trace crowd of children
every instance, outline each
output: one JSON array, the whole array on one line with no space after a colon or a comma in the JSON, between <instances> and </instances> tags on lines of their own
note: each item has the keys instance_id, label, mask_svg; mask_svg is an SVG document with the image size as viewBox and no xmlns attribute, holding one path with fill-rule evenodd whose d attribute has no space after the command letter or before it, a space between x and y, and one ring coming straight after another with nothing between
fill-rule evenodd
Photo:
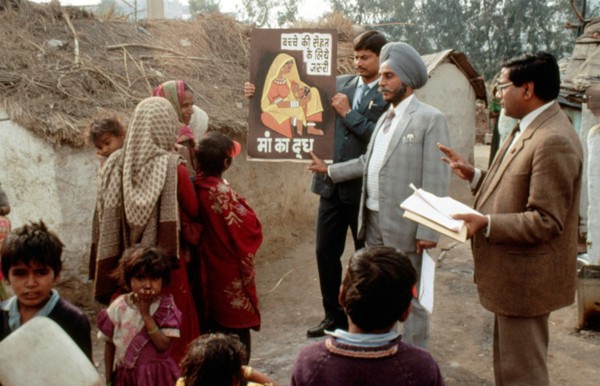
<instances>
[{"instance_id":1,"label":"crowd of children","mask_svg":"<svg viewBox=\"0 0 600 386\"><path fill-rule=\"evenodd\" d=\"M192 94L181 80L158 85L152 96L139 103L126 130L118 115L103 113L94 118L89 128L89 140L96 148L100 160L98 201L95 209L90 271L96 299L108 306L97 317L98 336L104 343L104 372L107 383L115 386L144 385L277 385L270 378L248 366L251 348L250 329L260 329L261 320L255 283L254 258L262 242L262 226L256 214L243 197L233 190L223 176L241 150L240 144L217 131L208 132L196 141L186 123L190 121ZM341 290L340 301L348 316L349 331L337 330L325 341L302 350L295 365L292 380L293 385L356 384L421 384L444 385L437 366L426 351L402 343L394 328L395 322L404 320L409 312L416 275L406 257L390 248L360 250L352 259ZM60 296L54 287L61 275L63 243L42 221L14 229L2 243L0 251L2 272L14 295L0 304L0 341L33 317L46 316L58 323L91 360L90 324L84 313ZM0 190L0 216L8 212L4 192Z\"/></svg>"}]
</instances>

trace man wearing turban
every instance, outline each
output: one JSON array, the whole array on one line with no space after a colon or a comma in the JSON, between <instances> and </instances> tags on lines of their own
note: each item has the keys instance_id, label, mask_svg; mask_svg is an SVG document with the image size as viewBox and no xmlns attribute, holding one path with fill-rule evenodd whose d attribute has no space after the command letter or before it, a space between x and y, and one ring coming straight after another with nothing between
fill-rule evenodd
<instances>
[{"instance_id":1,"label":"man wearing turban","mask_svg":"<svg viewBox=\"0 0 600 386\"><path fill-rule=\"evenodd\" d=\"M393 42L385 45L382 49L380 59L380 79L379 90L390 106L386 114L380 118L365 154L355 159L328 166L314 154L310 170L327 173L335 183L356 178L363 177L362 191L359 216L359 237L363 238L368 246L381 245L394 247L407 253L418 273L421 269L423 250L435 247L439 238L439 233L405 218L399 204L413 193L410 183L439 196L447 196L450 179L450 172L447 166L440 162L437 143L450 144L449 130L445 116L439 110L418 100L413 91L424 86L428 78L426 65L414 48L405 43ZM413 298L413 311L404 324L403 341L427 348L429 337L429 323L427 311L422 307L417 298Z\"/></svg>"}]
</instances>

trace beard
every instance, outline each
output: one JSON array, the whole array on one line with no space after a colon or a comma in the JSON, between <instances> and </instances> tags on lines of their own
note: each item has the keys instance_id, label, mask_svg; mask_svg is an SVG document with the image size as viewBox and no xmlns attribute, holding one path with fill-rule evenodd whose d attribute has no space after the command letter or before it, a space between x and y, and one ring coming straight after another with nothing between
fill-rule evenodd
<instances>
[{"instance_id":1,"label":"beard","mask_svg":"<svg viewBox=\"0 0 600 386\"><path fill-rule=\"evenodd\" d=\"M402 83L400 87L397 89L392 98L390 102L391 102L393 106L397 106L405 97L406 96L407 88L406 84Z\"/></svg>"},{"instance_id":2,"label":"beard","mask_svg":"<svg viewBox=\"0 0 600 386\"><path fill-rule=\"evenodd\" d=\"M393 94L391 98L385 100L390 103L394 106L396 106L404 99L405 99L407 91L407 87L406 84L402 83L396 91L386 88L380 88L380 93L386 92L391 93Z\"/></svg>"}]
</instances>

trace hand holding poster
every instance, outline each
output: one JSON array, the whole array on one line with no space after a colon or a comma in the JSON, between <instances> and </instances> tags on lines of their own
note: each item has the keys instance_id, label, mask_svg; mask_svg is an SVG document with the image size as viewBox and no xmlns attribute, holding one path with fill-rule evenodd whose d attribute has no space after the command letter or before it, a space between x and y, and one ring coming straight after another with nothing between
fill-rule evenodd
<instances>
[{"instance_id":1,"label":"hand holding poster","mask_svg":"<svg viewBox=\"0 0 600 386\"><path fill-rule=\"evenodd\" d=\"M310 160L310 152L315 151L326 159L332 159L335 112L331 106L330 100L335 94L335 82L337 34L335 30L255 29L252 33L250 73L250 80L255 86L255 93L250 101L248 140L248 158L255 160Z\"/></svg>"}]
</instances>

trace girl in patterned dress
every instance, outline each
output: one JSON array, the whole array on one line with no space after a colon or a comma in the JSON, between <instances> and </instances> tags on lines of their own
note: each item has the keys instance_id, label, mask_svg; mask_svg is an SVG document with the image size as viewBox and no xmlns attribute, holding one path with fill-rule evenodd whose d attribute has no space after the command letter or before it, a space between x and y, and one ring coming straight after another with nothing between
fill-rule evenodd
<instances>
[{"instance_id":1,"label":"girl in patterned dress","mask_svg":"<svg viewBox=\"0 0 600 386\"><path fill-rule=\"evenodd\" d=\"M130 292L117 297L108 308L101 311L98 316L99 338L105 341L104 359L106 380L114 386L133 386L174 385L180 374L177 365L170 354L173 338L178 338L181 313L177 308L171 294L167 295L161 290L170 282L171 268L171 261L156 248L137 245L126 250L114 275L121 285Z\"/></svg>"},{"instance_id":2,"label":"girl in patterned dress","mask_svg":"<svg viewBox=\"0 0 600 386\"><path fill-rule=\"evenodd\" d=\"M243 197L233 190L222 177L223 172L229 168L233 158L239 154L241 145L219 132L213 131L205 134L198 144L197 156L201 171L195 182L196 192L198 197L200 222L204 225L200 238L199 250L203 288L204 312L207 328L202 331L232 333L237 335L250 354L250 329L260 330L260 316L255 281L254 257L262 241L262 226L256 214Z\"/></svg>"}]
</instances>

